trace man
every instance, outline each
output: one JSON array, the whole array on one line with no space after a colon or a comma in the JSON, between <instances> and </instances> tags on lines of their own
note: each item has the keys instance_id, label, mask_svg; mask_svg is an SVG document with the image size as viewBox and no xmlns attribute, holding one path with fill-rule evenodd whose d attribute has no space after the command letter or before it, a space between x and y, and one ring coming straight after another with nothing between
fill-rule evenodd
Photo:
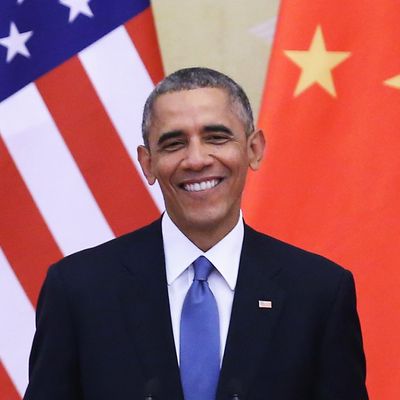
<instances>
[{"instance_id":1,"label":"man","mask_svg":"<svg viewBox=\"0 0 400 400\"><path fill-rule=\"evenodd\" d=\"M167 208L161 219L142 229L97 247L69 256L50 268L38 304L37 329L30 359L30 380L25 400L118 399L220 400L224 399L273 400L363 400L368 398L365 386L365 363L355 301L354 283L350 272L317 255L306 252L254 231L243 223L240 207L248 167L257 171L263 156L264 144L263 132L254 129L251 109L244 91L229 78L215 71L203 68L191 68L175 72L158 84L145 105L143 124L144 146L138 147L138 158L149 184L159 182Z\"/></svg>"}]
</instances>

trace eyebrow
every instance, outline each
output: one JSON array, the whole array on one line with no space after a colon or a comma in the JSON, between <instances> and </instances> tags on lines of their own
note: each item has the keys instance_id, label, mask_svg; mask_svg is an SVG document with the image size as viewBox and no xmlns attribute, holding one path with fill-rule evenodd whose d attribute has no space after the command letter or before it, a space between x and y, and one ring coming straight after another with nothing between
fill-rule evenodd
<instances>
[{"instance_id":1,"label":"eyebrow","mask_svg":"<svg viewBox=\"0 0 400 400\"><path fill-rule=\"evenodd\" d=\"M208 132L223 132L228 134L231 136L233 136L233 132L227 127L225 125L219 124L214 124L212 125L206 125L203 129L203 131Z\"/></svg>"}]
</instances>

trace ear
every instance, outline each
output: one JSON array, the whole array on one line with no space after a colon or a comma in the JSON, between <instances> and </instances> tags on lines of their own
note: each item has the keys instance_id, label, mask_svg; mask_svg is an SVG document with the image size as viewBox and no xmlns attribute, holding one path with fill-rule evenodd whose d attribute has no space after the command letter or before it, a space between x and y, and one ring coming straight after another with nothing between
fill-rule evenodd
<instances>
[{"instance_id":1,"label":"ear","mask_svg":"<svg viewBox=\"0 0 400 400\"><path fill-rule=\"evenodd\" d=\"M254 171L259 169L264 155L265 143L265 139L264 134L262 130L257 130L250 135L247 140L247 147L249 162L249 167Z\"/></svg>"},{"instance_id":2,"label":"ear","mask_svg":"<svg viewBox=\"0 0 400 400\"><path fill-rule=\"evenodd\" d=\"M149 185L153 185L156 181L156 177L153 175L151 165L151 156L150 152L148 148L142 145L140 145L137 149L137 154L139 163Z\"/></svg>"}]
</instances>

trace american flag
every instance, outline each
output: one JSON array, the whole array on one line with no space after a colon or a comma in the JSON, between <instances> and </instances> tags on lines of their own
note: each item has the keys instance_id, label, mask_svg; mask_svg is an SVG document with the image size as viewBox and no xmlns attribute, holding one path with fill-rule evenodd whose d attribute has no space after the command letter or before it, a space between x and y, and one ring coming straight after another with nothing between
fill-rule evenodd
<instances>
[{"instance_id":1,"label":"american flag","mask_svg":"<svg viewBox=\"0 0 400 400\"><path fill-rule=\"evenodd\" d=\"M5 400L21 399L28 381L28 358L34 331L34 313L38 294L48 266L65 255L100 243L144 225L159 215L163 202L159 188L147 187L136 160L136 146L142 143L140 126L143 105L155 82L162 78L163 73L149 0L121 0L114 2L103 0L2 0L0 4L0 155L1 180L0 273L0 399Z\"/></svg>"}]
</instances>

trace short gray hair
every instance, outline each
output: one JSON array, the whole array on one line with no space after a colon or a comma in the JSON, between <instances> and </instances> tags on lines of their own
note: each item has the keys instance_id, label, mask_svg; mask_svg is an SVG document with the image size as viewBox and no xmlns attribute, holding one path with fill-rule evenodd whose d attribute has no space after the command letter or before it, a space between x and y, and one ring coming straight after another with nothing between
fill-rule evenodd
<instances>
[{"instance_id":1,"label":"short gray hair","mask_svg":"<svg viewBox=\"0 0 400 400\"><path fill-rule=\"evenodd\" d=\"M245 131L246 135L251 134L254 130L253 114L249 100L243 89L233 79L222 73L208 68L200 67L193 67L181 69L169 75L157 84L147 99L144 107L142 125L142 133L145 146L148 147L149 130L151 125L153 108L156 99L163 94L187 90L202 88L216 88L224 90L227 92L238 116L242 121L245 127Z\"/></svg>"}]
</instances>

